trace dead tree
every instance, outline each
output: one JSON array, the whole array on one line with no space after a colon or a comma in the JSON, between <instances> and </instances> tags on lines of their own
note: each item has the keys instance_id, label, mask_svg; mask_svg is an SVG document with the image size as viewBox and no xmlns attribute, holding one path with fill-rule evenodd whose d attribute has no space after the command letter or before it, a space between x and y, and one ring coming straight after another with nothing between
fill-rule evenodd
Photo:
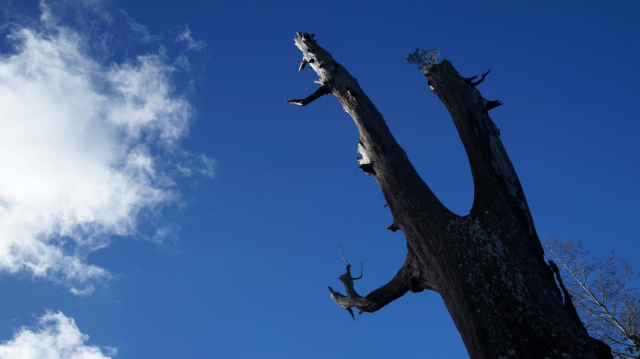
<instances>
[{"instance_id":1,"label":"dead tree","mask_svg":"<svg viewBox=\"0 0 640 359\"><path fill-rule=\"evenodd\" d=\"M521 185L500 139L499 131L487 112L500 102L484 100L476 86L479 82L461 77L449 61L432 66L426 75L428 82L450 113L468 155L474 183L474 201L470 214L463 216L455 215L441 203L415 170L404 151L393 137L382 116L360 87L357 80L307 33L297 33L294 40L303 57L300 71L308 64L320 76L316 81L321 87L305 99L294 99L287 102L304 106L324 95L333 94L353 118L359 131L358 151L361 156L358 160L361 169L376 178L392 214L394 227L405 235L408 253L404 264L390 282L362 297L355 292L349 266L341 279L347 293L346 297L330 289L332 298L344 308L356 308L361 312L375 312L410 291L434 290L440 294L463 340L471 358L606 358L606 347L589 337L583 325L567 311L552 271L543 259L544 254Z\"/></svg>"}]
</instances>

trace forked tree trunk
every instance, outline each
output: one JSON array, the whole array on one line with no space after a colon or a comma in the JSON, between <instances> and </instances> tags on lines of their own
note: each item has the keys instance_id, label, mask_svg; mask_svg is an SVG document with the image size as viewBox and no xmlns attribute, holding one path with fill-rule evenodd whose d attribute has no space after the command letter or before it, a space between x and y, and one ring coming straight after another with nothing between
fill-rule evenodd
<instances>
[{"instance_id":1,"label":"forked tree trunk","mask_svg":"<svg viewBox=\"0 0 640 359\"><path fill-rule=\"evenodd\" d=\"M520 183L500 139L499 131L488 115L488 110L498 104L484 99L476 88L477 84L460 76L448 60L433 66L425 77L450 113L466 150L473 175L475 194L473 206L469 215L459 216L451 212L440 202L414 169L406 154L393 137L382 116L359 86L357 80L307 33L296 33L295 44L304 55L300 70L308 63L319 76L320 88L307 98L288 102L304 106L323 95L333 94L353 118L360 133L358 145L360 168L376 178L393 216L392 229L400 229L406 237L408 252L405 263L390 282L364 297L359 296L354 288L349 266L341 279L347 292L347 297L330 289L331 295L337 303L348 309L355 307L362 312L375 312L409 291L418 292L428 288L440 294L462 337L471 358L596 358L598 344L588 336L578 318L571 313L569 300L566 307L551 270L544 260L542 248Z\"/></svg>"}]
</instances>

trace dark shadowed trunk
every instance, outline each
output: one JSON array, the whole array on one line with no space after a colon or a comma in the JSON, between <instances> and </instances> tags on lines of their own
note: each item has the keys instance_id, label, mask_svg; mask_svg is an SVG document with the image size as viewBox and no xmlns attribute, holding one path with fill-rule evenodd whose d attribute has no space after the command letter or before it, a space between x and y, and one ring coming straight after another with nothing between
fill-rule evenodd
<instances>
[{"instance_id":1,"label":"dark shadowed trunk","mask_svg":"<svg viewBox=\"0 0 640 359\"><path fill-rule=\"evenodd\" d=\"M588 336L581 323L566 307L552 271L543 259L543 251L521 185L500 139L499 131L487 111L500 103L485 100L471 80L461 77L449 61L433 66L426 75L429 83L450 113L466 150L473 175L475 194L473 207L467 216L458 216L447 209L436 197L415 170L404 151L393 137L382 116L360 87L356 79L307 33L297 33L294 44L303 52L302 70L307 63L319 76L320 88L307 98L288 102L304 106L323 95L333 94L353 118L360 133L358 144L360 168L376 178L393 216L392 230L402 230L406 238L408 251L405 262L391 282L363 297L356 293L349 268L341 278L347 292L346 297L330 288L331 295L337 303L348 309L354 307L363 312L375 312L409 291L418 292L427 289L440 293L462 337L471 358L595 358L598 344Z\"/></svg>"}]
</instances>

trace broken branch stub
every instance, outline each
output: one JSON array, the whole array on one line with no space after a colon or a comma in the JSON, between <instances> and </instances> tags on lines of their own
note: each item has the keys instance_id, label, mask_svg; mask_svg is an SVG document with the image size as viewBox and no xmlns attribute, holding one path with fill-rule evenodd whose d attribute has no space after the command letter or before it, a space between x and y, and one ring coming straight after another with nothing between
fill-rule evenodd
<instances>
[{"instance_id":1,"label":"broken branch stub","mask_svg":"<svg viewBox=\"0 0 640 359\"><path fill-rule=\"evenodd\" d=\"M478 85L483 82L491 70L489 69L486 73L482 74L481 79L475 82L472 80L475 80L478 76L478 75L467 78L464 79L465 83L469 84L473 87L477 86Z\"/></svg>"},{"instance_id":2,"label":"broken branch stub","mask_svg":"<svg viewBox=\"0 0 640 359\"><path fill-rule=\"evenodd\" d=\"M324 85L323 85L317 89L314 93L303 99L294 99L288 100L285 102L302 106L306 106L308 104L325 95L327 95L331 93L331 92L328 86Z\"/></svg>"}]
</instances>

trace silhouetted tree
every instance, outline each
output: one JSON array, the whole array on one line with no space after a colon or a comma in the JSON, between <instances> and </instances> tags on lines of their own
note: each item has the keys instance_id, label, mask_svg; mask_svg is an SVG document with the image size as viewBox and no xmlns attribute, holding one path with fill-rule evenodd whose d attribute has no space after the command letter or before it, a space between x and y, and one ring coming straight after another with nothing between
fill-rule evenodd
<instances>
[{"instance_id":1,"label":"silhouetted tree","mask_svg":"<svg viewBox=\"0 0 640 359\"><path fill-rule=\"evenodd\" d=\"M303 99L294 99L287 102L304 106L324 95L333 94L355 121L360 137L358 141L359 167L377 180L393 217L390 229L402 231L406 238L408 253L404 264L390 282L362 297L355 290L349 264L340 278L345 287L346 296L330 289L331 296L339 305L350 310L353 306L361 312L375 312L410 291L434 290L440 294L461 335L471 358L606 358L607 347L601 342L590 338L580 321L566 307L551 270L544 260L544 252L536 231L521 185L500 139L500 133L487 112L502 103L484 99L476 87L487 76L466 78L459 75L450 62L446 60L428 67L425 75L429 85L441 100L451 115L467 153L474 182L474 201L470 214L463 216L455 215L440 202L414 169L406 154L392 135L382 116L345 67L337 61L307 33L297 33L294 40L303 57L300 70L309 64L319 77L315 82L321 85L313 94Z\"/></svg>"}]
</instances>

